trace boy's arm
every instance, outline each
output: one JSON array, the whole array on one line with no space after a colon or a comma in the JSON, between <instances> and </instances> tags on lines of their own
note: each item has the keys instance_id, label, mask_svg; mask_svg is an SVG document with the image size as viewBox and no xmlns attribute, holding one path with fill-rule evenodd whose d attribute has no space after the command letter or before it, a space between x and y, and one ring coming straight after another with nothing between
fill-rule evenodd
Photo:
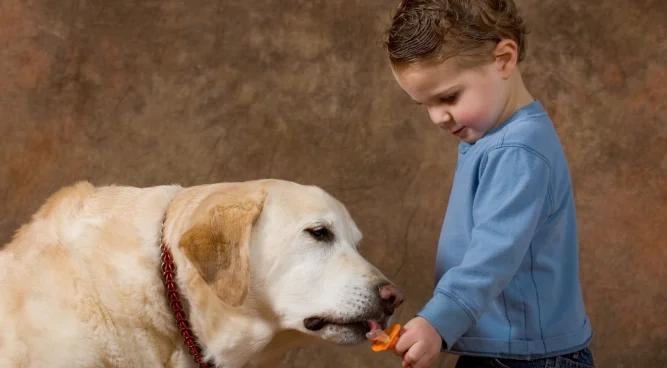
<instances>
[{"instance_id":1,"label":"boy's arm","mask_svg":"<svg viewBox=\"0 0 667 368\"><path fill-rule=\"evenodd\" d=\"M444 340L443 348L448 349L477 321L487 306L498 296L513 277L527 252L544 206L552 207L549 182L550 166L544 158L528 148L519 146L508 146L492 149L482 163L482 173L473 204L473 215L474 225L471 241L460 265L452 268L439 280L432 298L418 314L432 324Z\"/></svg>"}]
</instances>

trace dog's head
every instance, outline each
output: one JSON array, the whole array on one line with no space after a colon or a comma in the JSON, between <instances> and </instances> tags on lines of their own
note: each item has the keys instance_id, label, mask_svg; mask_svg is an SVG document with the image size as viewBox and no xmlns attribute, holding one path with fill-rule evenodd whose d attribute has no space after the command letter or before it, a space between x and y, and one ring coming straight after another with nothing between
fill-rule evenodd
<instances>
[{"instance_id":1,"label":"dog's head","mask_svg":"<svg viewBox=\"0 0 667 368\"><path fill-rule=\"evenodd\" d=\"M319 188L275 180L258 181L219 185L198 202L192 211L178 243L179 248L197 270L199 275L227 307L256 311L262 310L272 316L280 328L295 330L339 344L352 344L364 341L370 326L386 328L389 318L402 301L402 293L381 272L362 257L357 250L362 235L343 204Z\"/></svg>"}]
</instances>

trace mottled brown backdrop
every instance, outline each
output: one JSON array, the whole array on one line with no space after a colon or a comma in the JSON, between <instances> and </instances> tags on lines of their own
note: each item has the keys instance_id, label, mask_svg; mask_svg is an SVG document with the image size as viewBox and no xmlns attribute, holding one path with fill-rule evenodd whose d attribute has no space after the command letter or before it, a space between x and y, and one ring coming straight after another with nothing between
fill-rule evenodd
<instances>
[{"instance_id":1,"label":"mottled brown backdrop","mask_svg":"<svg viewBox=\"0 0 667 368\"><path fill-rule=\"evenodd\" d=\"M184 185L272 177L319 185L341 199L348 207L366 236L361 252L407 290L407 301L398 318L404 324L431 295L435 249L454 170L457 141L431 124L425 111L412 103L394 82L378 41L396 0L268 0L108 1L0 0L0 243L5 243L17 227L57 188L85 178L95 183L146 186L175 182ZM532 30L523 69L526 83L552 115L570 160L581 229L581 273L586 303L597 335L592 346L599 367L667 367L667 246L664 233L667 216L667 2L660 0L583 1L579 0L517 0ZM373 354L367 346L344 348L316 346L289 353L280 367L401 367L398 359L389 353ZM443 355L438 367L453 367L454 356Z\"/></svg>"}]
</instances>

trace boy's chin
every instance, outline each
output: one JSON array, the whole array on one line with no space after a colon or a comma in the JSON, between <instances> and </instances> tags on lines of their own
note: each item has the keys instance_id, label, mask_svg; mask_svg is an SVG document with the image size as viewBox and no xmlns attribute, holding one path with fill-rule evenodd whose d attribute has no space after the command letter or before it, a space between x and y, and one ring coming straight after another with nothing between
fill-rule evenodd
<instances>
[{"instance_id":1,"label":"boy's chin","mask_svg":"<svg viewBox=\"0 0 667 368\"><path fill-rule=\"evenodd\" d=\"M459 140L468 144L473 144L483 137L483 134L481 134L477 132L472 132L467 129L466 128L467 131L462 134L458 136Z\"/></svg>"}]
</instances>

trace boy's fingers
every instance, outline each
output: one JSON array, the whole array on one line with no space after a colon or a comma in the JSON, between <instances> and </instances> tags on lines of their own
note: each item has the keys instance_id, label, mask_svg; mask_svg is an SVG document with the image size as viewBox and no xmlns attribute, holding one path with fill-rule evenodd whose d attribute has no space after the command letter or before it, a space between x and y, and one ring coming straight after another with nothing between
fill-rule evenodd
<instances>
[{"instance_id":1,"label":"boy's fingers","mask_svg":"<svg viewBox=\"0 0 667 368\"><path fill-rule=\"evenodd\" d=\"M433 366L436 362L437 360L437 356L435 357L428 357L425 351L419 358L417 362L411 363L411 367L414 368L429 368Z\"/></svg>"},{"instance_id":2,"label":"boy's fingers","mask_svg":"<svg viewBox=\"0 0 667 368\"><path fill-rule=\"evenodd\" d=\"M406 334L399 337L399 339L396 344L394 350L395 354L399 356L401 356L416 342L411 340L411 336L410 334Z\"/></svg>"},{"instance_id":3,"label":"boy's fingers","mask_svg":"<svg viewBox=\"0 0 667 368\"><path fill-rule=\"evenodd\" d=\"M421 348L420 344L415 344L411 346L411 347L404 356L403 358L404 362L405 362L411 365L415 365L424 354L425 353Z\"/></svg>"}]
</instances>

